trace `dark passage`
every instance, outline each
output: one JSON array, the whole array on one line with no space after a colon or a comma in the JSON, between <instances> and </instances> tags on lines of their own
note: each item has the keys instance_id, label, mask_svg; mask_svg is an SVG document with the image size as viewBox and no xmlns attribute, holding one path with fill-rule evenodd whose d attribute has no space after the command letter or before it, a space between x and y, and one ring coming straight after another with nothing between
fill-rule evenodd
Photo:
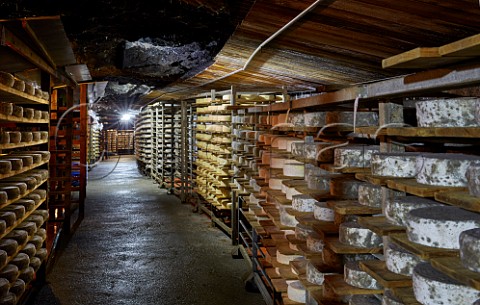
<instances>
[{"instance_id":1,"label":"dark passage","mask_svg":"<svg viewBox=\"0 0 480 305\"><path fill-rule=\"evenodd\" d=\"M181 304L216 305L260 305L265 304L260 294L245 291L242 277L249 270L246 261L232 259L230 239L216 228L212 228L210 221L205 215L193 213L191 205L182 205L176 197L167 193L137 171L135 160L130 157L122 157L115 171L102 180L94 180L108 173L115 165L116 157L101 163L90 172L87 197L85 218L47 277L48 285L43 288L35 300L35 304L88 305L160 304L171 305Z\"/></svg>"}]
</instances>

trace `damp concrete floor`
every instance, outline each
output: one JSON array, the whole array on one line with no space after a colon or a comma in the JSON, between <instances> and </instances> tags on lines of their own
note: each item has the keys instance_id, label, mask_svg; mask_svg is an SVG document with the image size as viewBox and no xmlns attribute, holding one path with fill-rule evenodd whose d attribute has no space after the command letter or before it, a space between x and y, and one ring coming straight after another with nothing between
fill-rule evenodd
<instances>
[{"instance_id":1,"label":"damp concrete floor","mask_svg":"<svg viewBox=\"0 0 480 305\"><path fill-rule=\"evenodd\" d=\"M101 162L89 172L85 217L81 224L57 258L52 270L47 276L47 283L30 304L37 305L111 305L184 305L265 305L261 294L245 291L243 279L248 272L248 263L241 259L233 259L231 241L222 231L212 226L210 219L202 214L194 213L191 204L181 204L177 197L169 194L138 172L134 157L123 155L114 170L117 157Z\"/></svg>"}]
</instances>

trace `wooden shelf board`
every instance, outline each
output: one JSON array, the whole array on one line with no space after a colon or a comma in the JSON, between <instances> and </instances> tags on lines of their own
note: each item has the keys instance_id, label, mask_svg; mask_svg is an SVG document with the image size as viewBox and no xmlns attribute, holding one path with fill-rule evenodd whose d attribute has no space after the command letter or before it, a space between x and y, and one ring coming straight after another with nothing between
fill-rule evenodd
<instances>
[{"instance_id":1,"label":"wooden shelf board","mask_svg":"<svg viewBox=\"0 0 480 305\"><path fill-rule=\"evenodd\" d=\"M332 164L321 164L320 167L321 168L327 171L334 173L354 173L352 174L359 173L371 173L371 171L370 167L352 167L338 168Z\"/></svg>"},{"instance_id":2,"label":"wooden shelf board","mask_svg":"<svg viewBox=\"0 0 480 305\"><path fill-rule=\"evenodd\" d=\"M452 138L478 138L480 131L480 127L391 127L389 128L385 128L378 132L378 135L386 136L410 137L415 138L441 138L445 137ZM365 134L374 135L378 128L379 127L357 127L357 132Z\"/></svg>"},{"instance_id":3,"label":"wooden shelf board","mask_svg":"<svg viewBox=\"0 0 480 305\"><path fill-rule=\"evenodd\" d=\"M420 47L408 51L382 60L382 68L391 68L410 69L408 68L418 69L433 68L438 66L452 64L464 59L459 57L443 57L440 53L438 47Z\"/></svg>"},{"instance_id":4,"label":"wooden shelf board","mask_svg":"<svg viewBox=\"0 0 480 305\"><path fill-rule=\"evenodd\" d=\"M366 215L381 214L383 209L379 208L375 208L363 205L357 202L359 201L347 200L341 201L327 201L327 205L335 210L336 213L343 215Z\"/></svg>"},{"instance_id":5,"label":"wooden shelf board","mask_svg":"<svg viewBox=\"0 0 480 305\"><path fill-rule=\"evenodd\" d=\"M444 257L452 257L459 256L459 251L457 250L430 247L414 243L409 240L406 233L394 233L389 235L392 241L402 247L416 255L420 258L424 260L430 260L431 258Z\"/></svg>"},{"instance_id":6,"label":"wooden shelf board","mask_svg":"<svg viewBox=\"0 0 480 305\"><path fill-rule=\"evenodd\" d=\"M370 261L362 261L359 263L361 268L379 282L384 288L405 287L412 287L412 278L407 276L396 274L388 270L384 261L378 260L372 260Z\"/></svg>"},{"instance_id":7,"label":"wooden shelf board","mask_svg":"<svg viewBox=\"0 0 480 305\"><path fill-rule=\"evenodd\" d=\"M361 173L357 173L356 175L355 173L355 178L362 181L371 183L372 184L380 186L386 186L389 180L400 180L400 181L405 179L407 178L399 178L387 176L376 176L369 174Z\"/></svg>"},{"instance_id":8,"label":"wooden shelf board","mask_svg":"<svg viewBox=\"0 0 480 305\"><path fill-rule=\"evenodd\" d=\"M402 304L407 305L423 305L417 301L414 295L413 288L411 287L397 287L391 289L392 293L400 300L401 300Z\"/></svg>"},{"instance_id":9,"label":"wooden shelf board","mask_svg":"<svg viewBox=\"0 0 480 305\"><path fill-rule=\"evenodd\" d=\"M366 254L370 253L373 254L378 253L382 253L383 249L382 247L366 248L353 247L342 243L339 241L338 237L326 237L325 240L326 245L334 252L338 254Z\"/></svg>"},{"instance_id":10,"label":"wooden shelf board","mask_svg":"<svg viewBox=\"0 0 480 305\"><path fill-rule=\"evenodd\" d=\"M383 216L378 216L374 217L358 217L358 223L364 227L372 231L377 234L382 236L386 236L392 233L405 232L406 228L401 226L395 225L391 223Z\"/></svg>"},{"instance_id":11,"label":"wooden shelf board","mask_svg":"<svg viewBox=\"0 0 480 305\"><path fill-rule=\"evenodd\" d=\"M443 56L462 57L476 57L480 56L480 33L475 35L471 36L439 47L439 54Z\"/></svg>"},{"instance_id":12,"label":"wooden shelf board","mask_svg":"<svg viewBox=\"0 0 480 305\"><path fill-rule=\"evenodd\" d=\"M38 145L46 144L48 143L48 139L44 139L46 140L34 141L28 142L12 143L4 144L0 144L0 149L8 149L21 148L33 146Z\"/></svg>"},{"instance_id":13,"label":"wooden shelf board","mask_svg":"<svg viewBox=\"0 0 480 305\"><path fill-rule=\"evenodd\" d=\"M8 101L27 104L39 104L48 105L50 102L47 100L42 99L35 96L33 96L0 83L0 97Z\"/></svg>"},{"instance_id":14,"label":"wooden shelf board","mask_svg":"<svg viewBox=\"0 0 480 305\"><path fill-rule=\"evenodd\" d=\"M435 200L451 205L456 206L472 211L476 212L480 212L480 197L475 197L471 195L466 191L449 191L447 192L437 192L435 195Z\"/></svg>"},{"instance_id":15,"label":"wooden shelf board","mask_svg":"<svg viewBox=\"0 0 480 305\"><path fill-rule=\"evenodd\" d=\"M338 236L338 225L337 225L332 222L326 222L318 221L318 223L313 224L312 227L315 232L323 239L324 239L328 236Z\"/></svg>"},{"instance_id":16,"label":"wooden shelf board","mask_svg":"<svg viewBox=\"0 0 480 305\"><path fill-rule=\"evenodd\" d=\"M0 180L3 179L21 174L33 169L34 169L48 163L50 161L41 161L41 162L37 164L33 164L32 166L27 167L23 167L22 169L15 171L11 171L10 173L6 174L1 174L0 176Z\"/></svg>"},{"instance_id":17,"label":"wooden shelf board","mask_svg":"<svg viewBox=\"0 0 480 305\"><path fill-rule=\"evenodd\" d=\"M441 258L433 258L430 262L433 267L452 278L464 284L474 288L480 291L480 273L472 271L465 267L462 263L460 257L443 257Z\"/></svg>"},{"instance_id":18,"label":"wooden shelf board","mask_svg":"<svg viewBox=\"0 0 480 305\"><path fill-rule=\"evenodd\" d=\"M466 188L460 187L454 187L434 186L426 185L418 183L415 179L392 179L387 182L387 187L410 194L422 197L434 197L436 192L449 191L459 191L466 190Z\"/></svg>"},{"instance_id":19,"label":"wooden shelf board","mask_svg":"<svg viewBox=\"0 0 480 305\"><path fill-rule=\"evenodd\" d=\"M348 284L344 281L344 277L343 273L338 275L325 275L325 285L328 285L333 291L336 295L341 296L356 295L379 294L383 294L383 289L364 289L355 287Z\"/></svg>"}]
</instances>

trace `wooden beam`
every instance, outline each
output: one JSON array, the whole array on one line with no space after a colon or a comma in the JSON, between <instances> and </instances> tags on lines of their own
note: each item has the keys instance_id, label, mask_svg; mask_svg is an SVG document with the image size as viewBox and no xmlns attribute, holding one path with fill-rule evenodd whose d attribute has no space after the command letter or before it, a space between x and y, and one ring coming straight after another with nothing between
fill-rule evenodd
<instances>
[{"instance_id":1,"label":"wooden beam","mask_svg":"<svg viewBox=\"0 0 480 305\"><path fill-rule=\"evenodd\" d=\"M439 53L441 56L456 57L473 57L480 56L480 34L476 34L478 35L471 36L464 39L459 40L449 44L444 45L439 48Z\"/></svg>"}]
</instances>

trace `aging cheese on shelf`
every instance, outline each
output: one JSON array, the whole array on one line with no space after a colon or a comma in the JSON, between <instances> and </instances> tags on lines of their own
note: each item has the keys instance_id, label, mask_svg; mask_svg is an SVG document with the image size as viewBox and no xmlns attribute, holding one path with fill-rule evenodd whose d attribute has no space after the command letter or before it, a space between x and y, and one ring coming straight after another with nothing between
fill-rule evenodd
<instances>
[{"instance_id":1,"label":"aging cheese on shelf","mask_svg":"<svg viewBox=\"0 0 480 305\"><path fill-rule=\"evenodd\" d=\"M321 221L326 221L333 222L335 218L335 213L333 209L329 207L328 206L326 202L316 202L314 208L314 218Z\"/></svg>"},{"instance_id":2,"label":"aging cheese on shelf","mask_svg":"<svg viewBox=\"0 0 480 305\"><path fill-rule=\"evenodd\" d=\"M0 278L0 298L6 296L9 291L10 286L10 282L6 279L4 278Z\"/></svg>"},{"instance_id":3,"label":"aging cheese on shelf","mask_svg":"<svg viewBox=\"0 0 480 305\"><path fill-rule=\"evenodd\" d=\"M45 229L43 228L39 228L35 234L36 235L40 236L45 240L47 236L47 233Z\"/></svg>"},{"instance_id":4,"label":"aging cheese on shelf","mask_svg":"<svg viewBox=\"0 0 480 305\"><path fill-rule=\"evenodd\" d=\"M0 160L0 174L9 174L12 170L12 166L10 162L5 160Z\"/></svg>"},{"instance_id":5,"label":"aging cheese on shelf","mask_svg":"<svg viewBox=\"0 0 480 305\"><path fill-rule=\"evenodd\" d=\"M26 189L29 190L30 190L36 187L37 185L37 181L34 177L22 176L13 176L15 177L11 177L1 180L2 184L7 185L5 184L12 183L22 183L26 185Z\"/></svg>"},{"instance_id":6,"label":"aging cheese on shelf","mask_svg":"<svg viewBox=\"0 0 480 305\"><path fill-rule=\"evenodd\" d=\"M38 249L35 254L35 257L37 257L42 260L42 262L46 260L47 256L48 253L46 248L40 248L42 249Z\"/></svg>"},{"instance_id":7,"label":"aging cheese on shelf","mask_svg":"<svg viewBox=\"0 0 480 305\"><path fill-rule=\"evenodd\" d=\"M341 243L355 247L366 248L378 247L382 245L383 241L381 236L368 229L363 227L355 222L345 222L340 224L339 229L339 240Z\"/></svg>"},{"instance_id":8,"label":"aging cheese on shelf","mask_svg":"<svg viewBox=\"0 0 480 305\"><path fill-rule=\"evenodd\" d=\"M31 132L21 132L22 136L21 137L21 142L32 142L33 140L33 133Z\"/></svg>"},{"instance_id":9,"label":"aging cheese on shelf","mask_svg":"<svg viewBox=\"0 0 480 305\"><path fill-rule=\"evenodd\" d=\"M285 265L289 265L290 261L303 257L300 255L296 255L283 254L279 251L277 249L276 254L276 258L278 262L279 263Z\"/></svg>"},{"instance_id":10,"label":"aging cheese on shelf","mask_svg":"<svg viewBox=\"0 0 480 305\"><path fill-rule=\"evenodd\" d=\"M13 171L17 171L22 169L23 167L23 163L22 159L19 158L11 157L4 156L0 158L2 160L8 161L11 163L11 167Z\"/></svg>"},{"instance_id":11,"label":"aging cheese on shelf","mask_svg":"<svg viewBox=\"0 0 480 305\"><path fill-rule=\"evenodd\" d=\"M12 293L18 298L25 292L26 286L25 282L23 280L19 279L17 279L13 284L12 282L9 292Z\"/></svg>"},{"instance_id":12,"label":"aging cheese on shelf","mask_svg":"<svg viewBox=\"0 0 480 305\"><path fill-rule=\"evenodd\" d=\"M15 294L11 292L8 292L5 296L1 297L0 298L0 304L5 305L14 305L17 303L17 299Z\"/></svg>"},{"instance_id":13,"label":"aging cheese on shelf","mask_svg":"<svg viewBox=\"0 0 480 305\"><path fill-rule=\"evenodd\" d=\"M7 132L0 132L0 144L6 144L10 143L10 134Z\"/></svg>"},{"instance_id":14,"label":"aging cheese on shelf","mask_svg":"<svg viewBox=\"0 0 480 305\"><path fill-rule=\"evenodd\" d=\"M25 82L19 79L15 78L14 85L13 83L13 88L19 91L22 91L22 93L25 89Z\"/></svg>"},{"instance_id":15,"label":"aging cheese on shelf","mask_svg":"<svg viewBox=\"0 0 480 305\"><path fill-rule=\"evenodd\" d=\"M385 289L383 295L382 301L382 305L405 305L405 303L397 297L394 294L390 289Z\"/></svg>"},{"instance_id":16,"label":"aging cheese on shelf","mask_svg":"<svg viewBox=\"0 0 480 305\"><path fill-rule=\"evenodd\" d=\"M8 182L2 182L5 180L0 180L0 187L6 187L13 186L18 188L20 193L20 195L24 195L26 192L28 188L27 184L23 182L12 182L14 181Z\"/></svg>"},{"instance_id":17,"label":"aging cheese on shelf","mask_svg":"<svg viewBox=\"0 0 480 305\"><path fill-rule=\"evenodd\" d=\"M282 181L286 179L282 178L272 178L272 176L269 180L269 188L273 190L281 190L282 188Z\"/></svg>"},{"instance_id":18,"label":"aging cheese on shelf","mask_svg":"<svg viewBox=\"0 0 480 305\"><path fill-rule=\"evenodd\" d=\"M22 198L15 201L14 204L15 205L23 206L24 207L26 212L32 211L35 207L35 202L34 200Z\"/></svg>"},{"instance_id":19,"label":"aging cheese on shelf","mask_svg":"<svg viewBox=\"0 0 480 305\"><path fill-rule=\"evenodd\" d=\"M344 266L344 279L346 283L350 285L358 288L369 289L382 289L382 286L370 275L366 272L362 270L360 266L358 261L347 262Z\"/></svg>"},{"instance_id":20,"label":"aging cheese on shelf","mask_svg":"<svg viewBox=\"0 0 480 305\"><path fill-rule=\"evenodd\" d=\"M371 160L372 154L379 151L379 146L363 145L359 145L355 146L350 146L335 148L334 153L334 166L341 168L362 167L371 167Z\"/></svg>"},{"instance_id":21,"label":"aging cheese on shelf","mask_svg":"<svg viewBox=\"0 0 480 305\"><path fill-rule=\"evenodd\" d=\"M460 154L441 153L435 154L432 153L428 154L423 154L418 156L416 160L416 165L418 174L415 180L419 183L430 185L440 186L467 187L467 177L466 179L467 168L472 165L480 165L480 157L470 155Z\"/></svg>"},{"instance_id":22,"label":"aging cheese on shelf","mask_svg":"<svg viewBox=\"0 0 480 305\"><path fill-rule=\"evenodd\" d=\"M15 159L19 159L22 161L22 165L25 167L29 167L29 166L33 165L33 157L30 155L15 155L11 156L5 156L3 157L7 160Z\"/></svg>"},{"instance_id":23,"label":"aging cheese on shelf","mask_svg":"<svg viewBox=\"0 0 480 305\"><path fill-rule=\"evenodd\" d=\"M19 251L22 253L23 253L27 254L30 257L32 257L36 255L37 250L34 244L30 243L27 243L25 247Z\"/></svg>"},{"instance_id":24,"label":"aging cheese on shelf","mask_svg":"<svg viewBox=\"0 0 480 305\"><path fill-rule=\"evenodd\" d=\"M9 130L8 135L9 133L10 143L15 144L17 144L21 142L21 132L15 131L10 131Z\"/></svg>"},{"instance_id":25,"label":"aging cheese on shelf","mask_svg":"<svg viewBox=\"0 0 480 305\"><path fill-rule=\"evenodd\" d=\"M461 232L471 229L480 227L480 214L467 211L457 207L449 206L443 207L435 207L421 208L410 211L406 220L408 239L412 242L427 246L440 248L459 249L459 237Z\"/></svg>"},{"instance_id":26,"label":"aging cheese on shelf","mask_svg":"<svg viewBox=\"0 0 480 305\"><path fill-rule=\"evenodd\" d=\"M7 264L8 256L7 252L4 250L0 250L0 266L5 266Z\"/></svg>"},{"instance_id":27,"label":"aging cheese on shelf","mask_svg":"<svg viewBox=\"0 0 480 305\"><path fill-rule=\"evenodd\" d=\"M4 234L6 232L7 226L6 221L5 221L1 219L0 220L0 234Z\"/></svg>"},{"instance_id":28,"label":"aging cheese on shelf","mask_svg":"<svg viewBox=\"0 0 480 305\"><path fill-rule=\"evenodd\" d=\"M292 154L298 157L311 160L315 160L323 162L328 162L333 160L333 154L334 150L330 149L323 151L318 157L318 153L323 149L334 144L326 142L296 142L292 144Z\"/></svg>"},{"instance_id":29,"label":"aging cheese on shelf","mask_svg":"<svg viewBox=\"0 0 480 305\"><path fill-rule=\"evenodd\" d=\"M18 187L14 186L0 186L0 191L6 192L9 200L11 200L19 197L20 195L20 191Z\"/></svg>"},{"instance_id":30,"label":"aging cheese on shelf","mask_svg":"<svg viewBox=\"0 0 480 305\"><path fill-rule=\"evenodd\" d=\"M32 281L35 277L35 271L32 267L28 267L21 271L21 272L19 276L19 279L23 280L26 283L28 283Z\"/></svg>"},{"instance_id":31,"label":"aging cheese on shelf","mask_svg":"<svg viewBox=\"0 0 480 305\"><path fill-rule=\"evenodd\" d=\"M470 165L467 170L467 184L470 195L477 197L480 197L480 165Z\"/></svg>"},{"instance_id":32,"label":"aging cheese on shelf","mask_svg":"<svg viewBox=\"0 0 480 305\"><path fill-rule=\"evenodd\" d=\"M325 244L321 236L314 232L307 235L306 242L307 249L313 252L319 253L322 252L325 245Z\"/></svg>"},{"instance_id":33,"label":"aging cheese on shelf","mask_svg":"<svg viewBox=\"0 0 480 305\"><path fill-rule=\"evenodd\" d=\"M35 210L32 214L32 216L38 216L42 218L44 222L45 221L48 220L49 215L47 210L43 210L37 209L39 210Z\"/></svg>"},{"instance_id":34,"label":"aging cheese on shelf","mask_svg":"<svg viewBox=\"0 0 480 305\"><path fill-rule=\"evenodd\" d=\"M42 248L44 240L41 236L37 235L34 235L30 240L29 242L35 245L35 246L37 250L41 248Z\"/></svg>"},{"instance_id":35,"label":"aging cheese on shelf","mask_svg":"<svg viewBox=\"0 0 480 305\"><path fill-rule=\"evenodd\" d=\"M311 234L315 232L312 228L311 226L308 226L304 224L299 223L295 228L295 238L301 240L306 241L307 238L309 234Z\"/></svg>"},{"instance_id":36,"label":"aging cheese on shelf","mask_svg":"<svg viewBox=\"0 0 480 305\"><path fill-rule=\"evenodd\" d=\"M419 127L465 127L478 126L479 121L476 115L476 111L480 106L480 99L476 98L451 98L449 99L441 99L417 101L415 104L416 110L417 123Z\"/></svg>"},{"instance_id":37,"label":"aging cheese on shelf","mask_svg":"<svg viewBox=\"0 0 480 305\"><path fill-rule=\"evenodd\" d=\"M34 117L34 109L30 108L24 108L23 111L23 117L26 119L33 119Z\"/></svg>"},{"instance_id":38,"label":"aging cheese on shelf","mask_svg":"<svg viewBox=\"0 0 480 305\"><path fill-rule=\"evenodd\" d=\"M1 220L5 221L7 228L12 227L15 222L17 218L14 212L2 210L0 210L0 220Z\"/></svg>"},{"instance_id":39,"label":"aging cheese on shelf","mask_svg":"<svg viewBox=\"0 0 480 305\"><path fill-rule=\"evenodd\" d=\"M17 241L18 244L21 245L25 244L28 239L29 235L27 231L23 230L15 229L16 230L12 230L9 234L7 234L5 238L11 239Z\"/></svg>"},{"instance_id":40,"label":"aging cheese on shelf","mask_svg":"<svg viewBox=\"0 0 480 305\"><path fill-rule=\"evenodd\" d=\"M299 223L295 216L290 214L284 209L280 210L280 221L282 225L290 227L294 227Z\"/></svg>"},{"instance_id":41,"label":"aging cheese on shelf","mask_svg":"<svg viewBox=\"0 0 480 305\"><path fill-rule=\"evenodd\" d=\"M13 115L13 111L14 105L13 103L3 102L1 102L0 105L0 113L4 115L10 116Z\"/></svg>"},{"instance_id":42,"label":"aging cheese on shelf","mask_svg":"<svg viewBox=\"0 0 480 305\"><path fill-rule=\"evenodd\" d=\"M300 195L296 195L292 196L292 208L297 211L302 212L313 212L314 208L315 205L318 201L309 195L305 194L298 194Z\"/></svg>"},{"instance_id":43,"label":"aging cheese on shelf","mask_svg":"<svg viewBox=\"0 0 480 305\"><path fill-rule=\"evenodd\" d=\"M40 110L34 110L34 114L33 119L38 120L40 120L42 117L42 111Z\"/></svg>"},{"instance_id":44,"label":"aging cheese on shelf","mask_svg":"<svg viewBox=\"0 0 480 305\"><path fill-rule=\"evenodd\" d=\"M7 264L4 268L0 270L0 278L4 278L8 280L11 283L15 281L18 277L19 273L19 271L18 267L12 264Z\"/></svg>"},{"instance_id":45,"label":"aging cheese on shelf","mask_svg":"<svg viewBox=\"0 0 480 305\"><path fill-rule=\"evenodd\" d=\"M441 304L456 305L460 305L471 304L480 298L480 291L464 285L442 273L433 268L429 263L421 263L416 266L412 275L413 285L413 289L415 297L421 304L428 305L437 305Z\"/></svg>"},{"instance_id":46,"label":"aging cheese on shelf","mask_svg":"<svg viewBox=\"0 0 480 305\"><path fill-rule=\"evenodd\" d=\"M28 267L30 263L30 259L29 256L23 253L19 253L12 259L10 263L18 267L19 270L23 270Z\"/></svg>"},{"instance_id":47,"label":"aging cheese on shelf","mask_svg":"<svg viewBox=\"0 0 480 305\"><path fill-rule=\"evenodd\" d=\"M3 191L0 191L0 204L4 204L8 202L8 196L7 192Z\"/></svg>"},{"instance_id":48,"label":"aging cheese on shelf","mask_svg":"<svg viewBox=\"0 0 480 305\"><path fill-rule=\"evenodd\" d=\"M386 264L388 270L394 273L408 276L412 276L413 268L418 264L424 262L417 256L405 249L401 247L390 241L386 241L384 245L384 253Z\"/></svg>"},{"instance_id":49,"label":"aging cheese on shelf","mask_svg":"<svg viewBox=\"0 0 480 305\"><path fill-rule=\"evenodd\" d=\"M337 179L333 179L330 184L330 194L336 197L346 199L358 199L358 192L359 186L367 183L354 179L339 178Z\"/></svg>"},{"instance_id":50,"label":"aging cheese on shelf","mask_svg":"<svg viewBox=\"0 0 480 305\"><path fill-rule=\"evenodd\" d=\"M406 226L406 221L409 212L415 209L427 207L446 206L436 201L428 199L415 196L402 196L400 197L396 197L390 198L385 201L385 205L384 210L386 218L392 223L401 226Z\"/></svg>"},{"instance_id":51,"label":"aging cheese on shelf","mask_svg":"<svg viewBox=\"0 0 480 305\"><path fill-rule=\"evenodd\" d=\"M15 77L11 74L7 72L0 71L0 83L8 87L12 87L14 85L15 81Z\"/></svg>"},{"instance_id":52,"label":"aging cheese on shelf","mask_svg":"<svg viewBox=\"0 0 480 305\"><path fill-rule=\"evenodd\" d=\"M41 266L42 262L38 257L32 257L30 260L30 267L32 267L33 268L35 272L37 272Z\"/></svg>"},{"instance_id":53,"label":"aging cheese on shelf","mask_svg":"<svg viewBox=\"0 0 480 305\"><path fill-rule=\"evenodd\" d=\"M25 215L25 209L24 207L20 205L10 204L2 209L2 211L8 211L13 212L16 216L17 219L22 219Z\"/></svg>"},{"instance_id":54,"label":"aging cheese on shelf","mask_svg":"<svg viewBox=\"0 0 480 305\"><path fill-rule=\"evenodd\" d=\"M20 118L23 118L23 107L15 105L14 104L13 111L13 116Z\"/></svg>"},{"instance_id":55,"label":"aging cheese on shelf","mask_svg":"<svg viewBox=\"0 0 480 305\"><path fill-rule=\"evenodd\" d=\"M304 177L304 164L300 164L297 162L293 162L289 160L290 161L285 161L283 168L283 174L284 176L293 177Z\"/></svg>"},{"instance_id":56,"label":"aging cheese on shelf","mask_svg":"<svg viewBox=\"0 0 480 305\"><path fill-rule=\"evenodd\" d=\"M372 154L371 165L372 175L377 176L399 177L402 178L413 178L417 175L416 163L416 159L419 153L391 153L377 152Z\"/></svg>"},{"instance_id":57,"label":"aging cheese on shelf","mask_svg":"<svg viewBox=\"0 0 480 305\"><path fill-rule=\"evenodd\" d=\"M352 111L353 112L347 111L330 111L332 112L327 112L326 117L326 124L341 123L345 123L353 125L355 116L356 116L356 127L363 126L378 126L379 117L377 112L357 112L356 114Z\"/></svg>"},{"instance_id":58,"label":"aging cheese on shelf","mask_svg":"<svg viewBox=\"0 0 480 305\"><path fill-rule=\"evenodd\" d=\"M307 127L323 127L326 123L326 112L307 112L303 114L304 118L304 125Z\"/></svg>"},{"instance_id":59,"label":"aging cheese on shelf","mask_svg":"<svg viewBox=\"0 0 480 305\"><path fill-rule=\"evenodd\" d=\"M460 257L463 265L467 268L475 272L480 272L480 228L463 231L460 235L459 239L460 249Z\"/></svg>"},{"instance_id":60,"label":"aging cheese on shelf","mask_svg":"<svg viewBox=\"0 0 480 305\"><path fill-rule=\"evenodd\" d=\"M288 283L287 294L289 299L293 301L301 303L305 303L306 301L306 289L300 281L293 281L291 282L286 282Z\"/></svg>"},{"instance_id":61,"label":"aging cheese on shelf","mask_svg":"<svg viewBox=\"0 0 480 305\"><path fill-rule=\"evenodd\" d=\"M26 222L30 222L35 224L35 232L38 226L39 228L44 222L45 221L43 216L31 213L33 214L29 216L29 217L25 219Z\"/></svg>"}]
</instances>

